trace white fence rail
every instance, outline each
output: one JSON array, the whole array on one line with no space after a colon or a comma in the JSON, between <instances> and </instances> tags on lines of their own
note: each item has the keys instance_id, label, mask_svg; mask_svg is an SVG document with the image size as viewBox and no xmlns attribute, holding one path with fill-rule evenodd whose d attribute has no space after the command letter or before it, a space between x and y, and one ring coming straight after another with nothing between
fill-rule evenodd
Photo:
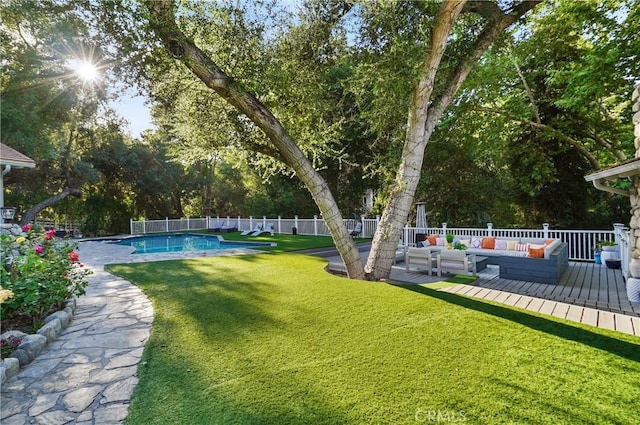
<instances>
[{"instance_id":1,"label":"white fence rail","mask_svg":"<svg viewBox=\"0 0 640 425\"><path fill-rule=\"evenodd\" d=\"M205 230L212 227L216 222L221 221L228 225L236 222L239 231L250 230L254 228L256 224L261 223L265 229L268 224L273 224L275 233L282 234L290 234L295 232L302 235L330 235L329 231L324 220L317 217L308 219L296 217L292 218L286 218L278 217L274 219L265 217L260 218L222 217L189 218L173 219L130 221L130 234L160 233L195 230ZM377 227L378 220L362 218L363 226L361 237L368 238L372 237ZM346 226L350 229L354 228L357 221L356 219L344 219Z\"/></svg>"},{"instance_id":2,"label":"white fence rail","mask_svg":"<svg viewBox=\"0 0 640 425\"><path fill-rule=\"evenodd\" d=\"M400 243L405 246L413 246L422 235L453 233L455 236L474 237L494 236L505 238L548 238L560 239L569 245L569 259L575 261L594 261L594 252L599 241L616 241L620 246L620 252L624 274L629 261L625 260L628 255L628 234L624 225L616 224L614 230L568 230L550 229L546 222L541 229L494 229L490 222L486 228L448 228L445 222L442 227L417 228L405 226ZM190 218L155 220L130 221L130 228L131 234L139 234L173 232L196 230L205 230L211 227L218 221L222 221L226 224L236 223L239 231L250 230L260 223L265 227L269 224L273 224L275 233L281 234L322 235L331 235L323 219L316 217L307 219L295 216L294 218L266 218L218 217ZM362 232L360 236L364 238L373 238L380 218L362 218ZM357 219L345 219L345 225L350 229L355 227Z\"/></svg>"}]
</instances>

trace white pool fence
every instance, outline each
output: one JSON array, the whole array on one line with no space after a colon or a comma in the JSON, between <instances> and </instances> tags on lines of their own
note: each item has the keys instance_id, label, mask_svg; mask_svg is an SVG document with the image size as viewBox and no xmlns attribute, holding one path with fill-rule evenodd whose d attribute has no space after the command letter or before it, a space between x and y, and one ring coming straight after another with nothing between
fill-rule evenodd
<instances>
[{"instance_id":1,"label":"white pool fence","mask_svg":"<svg viewBox=\"0 0 640 425\"><path fill-rule=\"evenodd\" d=\"M615 241L619 244L621 258L627 258L629 241L628 229L623 224L615 224L613 230L572 230L550 229L549 224L544 223L541 229L494 229L492 223L487 223L487 228L450 228L444 222L441 227L418 228L405 225L400 243L405 246L414 246L421 235L452 233L459 237L492 236L507 238L557 238L569 244L569 258L574 261L594 261L594 252L598 241ZM252 230L259 222L265 227L269 224L273 224L274 232L280 234L293 234L323 236L329 236L329 231L323 219L316 216L312 218L300 218L296 215L292 218L244 217L218 217L169 219L130 221L130 231L131 235L142 234L174 232L196 230L206 230L220 220L226 224L236 223L239 231ZM379 217L373 218L361 217L362 227L361 238L372 238L379 222ZM345 225L350 229L355 228L357 219L345 219Z\"/></svg>"}]
</instances>

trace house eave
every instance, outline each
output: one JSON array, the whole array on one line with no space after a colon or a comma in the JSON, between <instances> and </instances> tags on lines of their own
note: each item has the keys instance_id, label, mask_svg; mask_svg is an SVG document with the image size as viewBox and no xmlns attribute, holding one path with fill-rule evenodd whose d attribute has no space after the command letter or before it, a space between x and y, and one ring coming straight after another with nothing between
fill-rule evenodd
<instances>
[{"instance_id":1,"label":"house eave","mask_svg":"<svg viewBox=\"0 0 640 425\"><path fill-rule=\"evenodd\" d=\"M585 176L585 180L592 182L597 189L625 196L630 196L629 191L609 186L608 182L614 180L627 178L628 179L636 175L640 174L640 159L637 158L619 165L600 170Z\"/></svg>"},{"instance_id":2,"label":"house eave","mask_svg":"<svg viewBox=\"0 0 640 425\"><path fill-rule=\"evenodd\" d=\"M20 161L10 160L1 160L0 165L4 166L7 165L11 166L13 168L35 168L36 165L35 162Z\"/></svg>"}]
</instances>

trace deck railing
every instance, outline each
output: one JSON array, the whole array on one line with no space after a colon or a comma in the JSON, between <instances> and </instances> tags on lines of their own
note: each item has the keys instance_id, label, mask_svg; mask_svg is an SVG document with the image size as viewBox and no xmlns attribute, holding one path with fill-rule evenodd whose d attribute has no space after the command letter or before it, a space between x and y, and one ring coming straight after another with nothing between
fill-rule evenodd
<instances>
[{"instance_id":1,"label":"deck railing","mask_svg":"<svg viewBox=\"0 0 640 425\"><path fill-rule=\"evenodd\" d=\"M599 241L616 241L620 246L620 253L622 260L628 256L628 234L624 225L618 224L611 230L570 230L552 229L545 223L541 229L497 229L490 223L484 228L450 228L445 223L440 227L417 228L406 225L399 243L405 246L414 246L420 235L441 234L452 233L457 236L470 237L494 236L504 238L531 238L560 239L568 244L570 261L594 261L594 252ZM269 224L273 224L274 232L280 234L323 235L330 235L324 219L317 217L303 219L296 216L292 218L244 217L212 217L130 221L130 234L139 234L202 230L212 227L218 220L229 224L235 221L240 231L251 230L260 222L264 228ZM380 218L369 218L361 217L362 227L361 238L373 238ZM357 219L345 219L345 225L350 229L355 227ZM627 264L623 261L623 273Z\"/></svg>"}]
</instances>

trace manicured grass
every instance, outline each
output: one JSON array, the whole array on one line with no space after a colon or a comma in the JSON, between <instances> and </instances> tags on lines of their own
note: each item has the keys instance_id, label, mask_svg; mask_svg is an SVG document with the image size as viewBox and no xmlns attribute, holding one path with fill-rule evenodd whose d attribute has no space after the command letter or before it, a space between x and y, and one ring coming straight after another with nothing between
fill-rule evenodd
<instances>
[{"instance_id":1,"label":"manicured grass","mask_svg":"<svg viewBox=\"0 0 640 425\"><path fill-rule=\"evenodd\" d=\"M153 301L155 313L152 335L147 345L126 424L402 424L460 422L474 424L525 423L546 424L636 424L640 405L640 339L418 286L406 287L342 279L322 272L325 261L300 254L267 254L108 266L109 270L139 285Z\"/></svg>"},{"instance_id":2,"label":"manicured grass","mask_svg":"<svg viewBox=\"0 0 640 425\"><path fill-rule=\"evenodd\" d=\"M252 241L276 243L276 247L269 247L261 248L261 250L273 252L286 252L309 249L319 248L334 247L333 239L329 236L289 235L291 234L276 234L272 236L267 234L255 237L249 236L242 236L239 232L234 233L220 234L225 240L242 241Z\"/></svg>"},{"instance_id":3,"label":"manicured grass","mask_svg":"<svg viewBox=\"0 0 640 425\"><path fill-rule=\"evenodd\" d=\"M334 247L334 242L330 236L290 235L292 234L276 234L272 236L267 234L255 237L251 236L243 236L238 232L230 233L209 233L220 236L226 240L235 241L251 241L276 243L276 247L270 247L260 248L260 250L275 252L287 252L319 248ZM361 242L366 242L367 239L356 238L356 243ZM199 233L207 233L205 232L196 232Z\"/></svg>"}]
</instances>

